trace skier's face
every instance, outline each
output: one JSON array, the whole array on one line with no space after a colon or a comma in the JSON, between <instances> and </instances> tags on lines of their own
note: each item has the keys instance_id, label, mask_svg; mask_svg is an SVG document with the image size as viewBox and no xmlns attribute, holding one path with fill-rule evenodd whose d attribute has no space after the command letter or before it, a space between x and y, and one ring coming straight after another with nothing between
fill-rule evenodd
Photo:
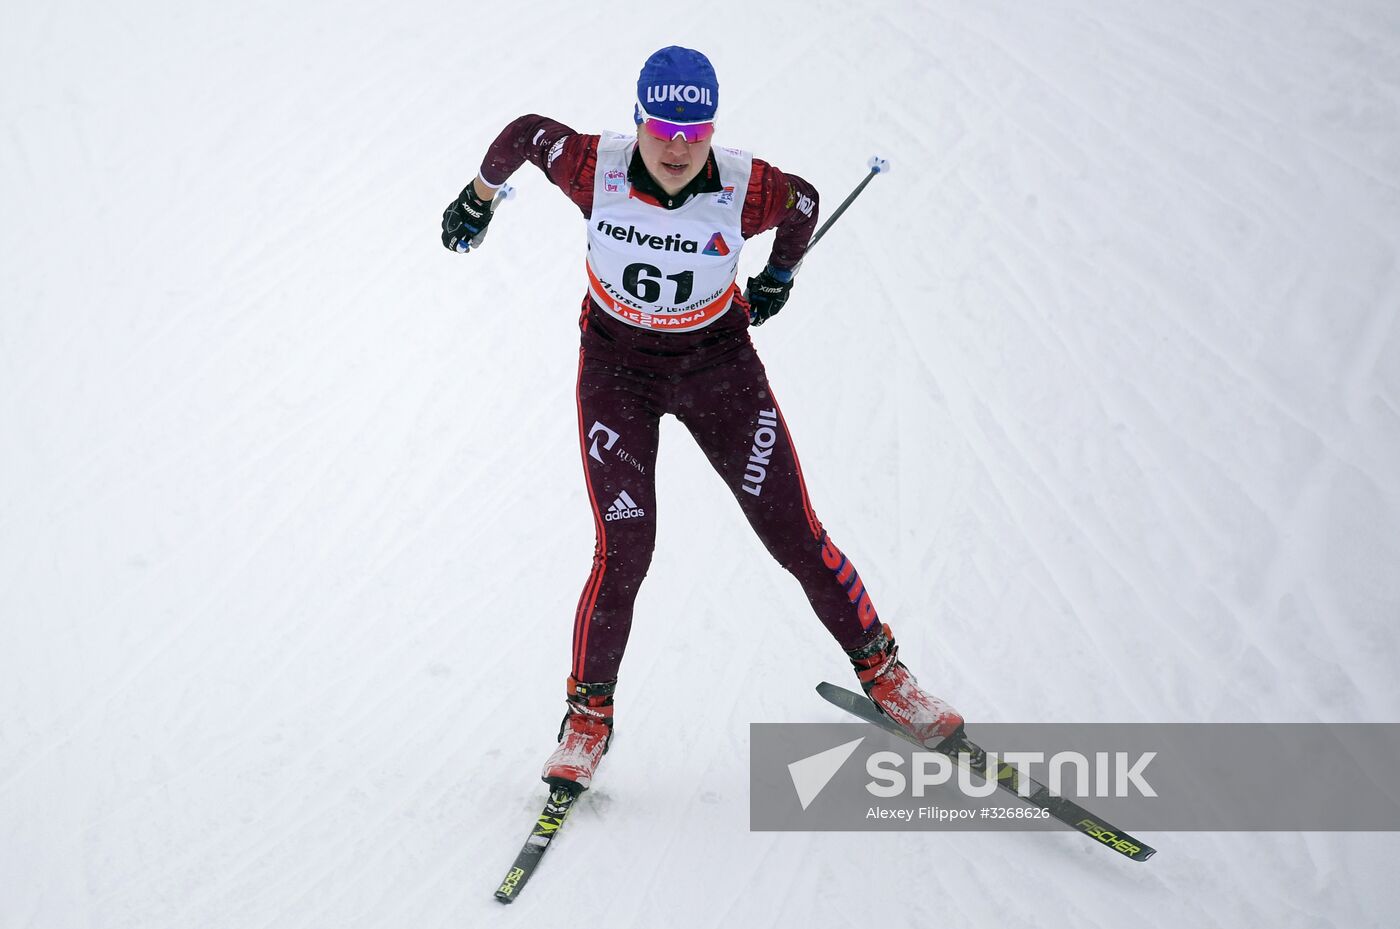
<instances>
[{"instance_id":1,"label":"skier's face","mask_svg":"<svg viewBox=\"0 0 1400 929\"><path fill-rule=\"evenodd\" d=\"M668 140L659 139L643 126L638 126L638 148L645 166L652 177L662 189L671 194L677 193L696 177L707 161L711 146L711 136L696 142L688 142L679 137Z\"/></svg>"}]
</instances>

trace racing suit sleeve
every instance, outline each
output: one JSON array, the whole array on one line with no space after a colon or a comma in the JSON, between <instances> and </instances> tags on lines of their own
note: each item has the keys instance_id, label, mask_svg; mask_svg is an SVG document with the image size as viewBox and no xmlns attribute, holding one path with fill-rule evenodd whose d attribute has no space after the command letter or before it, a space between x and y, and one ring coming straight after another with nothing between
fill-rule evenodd
<instances>
[{"instance_id":1,"label":"racing suit sleeve","mask_svg":"<svg viewBox=\"0 0 1400 929\"><path fill-rule=\"evenodd\" d=\"M478 177L489 187L500 187L526 160L535 165L577 205L587 219L591 214L598 136L577 133L566 125L543 116L528 114L509 123L491 144L482 162Z\"/></svg>"},{"instance_id":2,"label":"racing suit sleeve","mask_svg":"<svg viewBox=\"0 0 1400 929\"><path fill-rule=\"evenodd\" d=\"M777 229L775 241L767 263L782 270L792 270L802 258L817 224L819 195L814 186L797 175L787 174L755 157L742 215L742 234L746 239L770 229Z\"/></svg>"}]
</instances>

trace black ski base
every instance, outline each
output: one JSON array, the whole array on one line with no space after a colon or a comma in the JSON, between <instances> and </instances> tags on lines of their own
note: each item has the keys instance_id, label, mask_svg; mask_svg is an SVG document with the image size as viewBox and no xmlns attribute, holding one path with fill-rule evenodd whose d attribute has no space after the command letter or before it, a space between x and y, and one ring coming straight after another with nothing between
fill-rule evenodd
<instances>
[{"instance_id":1,"label":"black ski base","mask_svg":"<svg viewBox=\"0 0 1400 929\"><path fill-rule=\"evenodd\" d=\"M545 853L584 789L575 782L555 778L550 783L550 795L529 836L525 842L513 865L494 894L496 900L507 905L515 900L536 869Z\"/></svg>"},{"instance_id":2,"label":"black ski base","mask_svg":"<svg viewBox=\"0 0 1400 929\"><path fill-rule=\"evenodd\" d=\"M1147 861L1156 850L1125 832L1119 830L1071 800L1051 794L1048 788L1032 778L1026 778L1030 786L1029 796L1022 797L1019 792L1020 781L1016 767L1000 761L994 774L998 786L1034 806L1044 809L1056 820L1094 839L1103 845L1134 861ZM988 779L986 753L960 730L936 746L925 746L883 713L868 697L823 681L815 689L827 701L861 719L916 745L946 754L984 779Z\"/></svg>"}]
</instances>

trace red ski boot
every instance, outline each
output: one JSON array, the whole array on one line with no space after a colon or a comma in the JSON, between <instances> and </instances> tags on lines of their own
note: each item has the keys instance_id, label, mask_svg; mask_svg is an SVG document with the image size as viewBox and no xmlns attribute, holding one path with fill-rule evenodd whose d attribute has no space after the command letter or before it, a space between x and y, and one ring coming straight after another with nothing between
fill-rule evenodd
<instances>
[{"instance_id":1,"label":"red ski boot","mask_svg":"<svg viewBox=\"0 0 1400 929\"><path fill-rule=\"evenodd\" d=\"M935 748L946 739L961 733L963 717L948 704L922 690L904 664L897 660L897 647L888 625L884 625L877 637L863 647L847 652L865 692L880 710L929 748Z\"/></svg>"},{"instance_id":2,"label":"red ski boot","mask_svg":"<svg viewBox=\"0 0 1400 929\"><path fill-rule=\"evenodd\" d=\"M584 685L569 676L567 699L568 710L561 724L558 746L545 763L541 779L553 786L568 786L575 783L579 788L587 789L602 757L608 749L612 728L614 682Z\"/></svg>"}]
</instances>

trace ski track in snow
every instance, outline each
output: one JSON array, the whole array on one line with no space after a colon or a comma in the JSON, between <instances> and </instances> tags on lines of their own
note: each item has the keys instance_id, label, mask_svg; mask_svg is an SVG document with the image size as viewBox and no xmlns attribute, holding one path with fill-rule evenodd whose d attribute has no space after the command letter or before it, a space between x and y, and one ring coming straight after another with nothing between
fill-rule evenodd
<instances>
[{"instance_id":1,"label":"ski track in snow","mask_svg":"<svg viewBox=\"0 0 1400 929\"><path fill-rule=\"evenodd\" d=\"M636 68L651 49L678 42L710 51L724 87L722 137L818 184L830 212L876 152L893 162L806 262L790 308L754 335L798 446L816 512L855 562L920 679L977 721L1385 721L1400 719L1400 221L1400 16L1387 2L1172 4L769 4L759 29L751 6L722 2L659 25L653 11L535 4L484 31L474 10L356 3L100 10L65 1L16 12L0 39L0 167L7 180L0 249L0 833L0 929L527 925L569 921L612 926L942 925L1386 927L1400 914L1387 866L1400 849L1393 834L1161 833L1149 865L1120 862L1074 834L749 833L748 724L834 719L811 685L850 673L793 581L771 562L682 426L663 421L658 469L658 543L622 671L615 748L524 896L507 910L490 899L545 795L537 774L558 726L574 608L593 552L573 406L583 229L576 210L527 165L479 254L447 256L435 241L437 217L502 124L535 110L587 131L626 127ZM576 42L592 16L602 25L585 69ZM740 274L758 270L769 240L752 242Z\"/></svg>"}]
</instances>

